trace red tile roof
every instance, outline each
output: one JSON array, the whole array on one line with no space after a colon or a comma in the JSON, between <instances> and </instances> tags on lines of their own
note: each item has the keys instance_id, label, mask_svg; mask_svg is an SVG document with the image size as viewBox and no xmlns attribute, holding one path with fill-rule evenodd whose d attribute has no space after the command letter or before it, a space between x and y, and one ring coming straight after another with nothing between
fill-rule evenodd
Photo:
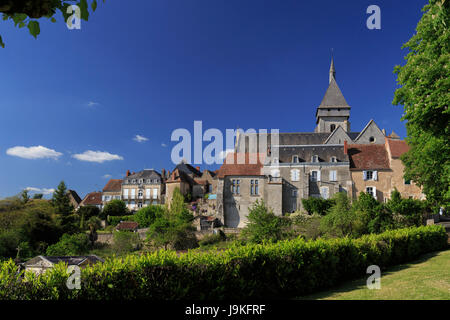
<instances>
[{"instance_id":1,"label":"red tile roof","mask_svg":"<svg viewBox=\"0 0 450 320\"><path fill-rule=\"evenodd\" d=\"M139 224L137 222L131 221L122 221L116 226L116 230L123 231L131 230L133 231L137 229L138 229Z\"/></svg>"},{"instance_id":2,"label":"red tile roof","mask_svg":"<svg viewBox=\"0 0 450 320\"><path fill-rule=\"evenodd\" d=\"M373 144L369 145L348 145L348 153L350 160L350 170L381 169L389 169L389 162L388 155L386 150L385 145L378 145Z\"/></svg>"},{"instance_id":3,"label":"red tile roof","mask_svg":"<svg viewBox=\"0 0 450 320\"><path fill-rule=\"evenodd\" d=\"M100 192L92 192L88 194L87 194L85 198L83 200L80 205L82 206L93 205L101 205L102 203L102 193Z\"/></svg>"},{"instance_id":4,"label":"red tile roof","mask_svg":"<svg viewBox=\"0 0 450 320\"><path fill-rule=\"evenodd\" d=\"M119 192L121 191L122 179L110 179L103 189L103 192Z\"/></svg>"},{"instance_id":5,"label":"red tile roof","mask_svg":"<svg viewBox=\"0 0 450 320\"><path fill-rule=\"evenodd\" d=\"M255 154L245 153L245 159L241 160L239 155L238 157L236 153L229 153L225 159L224 163L218 171L217 178L223 178L226 176L258 176L262 175L262 169L263 165L266 155L263 153Z\"/></svg>"},{"instance_id":6,"label":"red tile roof","mask_svg":"<svg viewBox=\"0 0 450 320\"><path fill-rule=\"evenodd\" d=\"M400 156L408 151L409 151L409 147L406 142L406 141L401 140L387 139L388 144L392 158L399 158Z\"/></svg>"}]
</instances>

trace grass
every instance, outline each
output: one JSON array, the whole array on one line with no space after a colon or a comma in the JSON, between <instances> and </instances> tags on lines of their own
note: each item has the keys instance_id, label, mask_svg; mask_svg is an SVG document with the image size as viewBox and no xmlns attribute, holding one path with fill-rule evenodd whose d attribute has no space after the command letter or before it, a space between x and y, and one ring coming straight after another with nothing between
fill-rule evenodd
<instances>
[{"instance_id":1,"label":"grass","mask_svg":"<svg viewBox=\"0 0 450 320\"><path fill-rule=\"evenodd\" d=\"M430 253L411 263L400 265L381 272L381 289L377 290L369 290L366 285L367 277L357 280L345 283L337 288L300 298L298 299L313 300L450 300L450 249L445 251Z\"/></svg>"}]
</instances>

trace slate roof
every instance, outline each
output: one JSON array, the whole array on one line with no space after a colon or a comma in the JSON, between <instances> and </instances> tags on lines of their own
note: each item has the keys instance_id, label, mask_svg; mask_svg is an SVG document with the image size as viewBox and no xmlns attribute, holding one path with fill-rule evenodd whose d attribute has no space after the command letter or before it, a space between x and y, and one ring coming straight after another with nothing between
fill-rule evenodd
<instances>
[{"instance_id":1,"label":"slate roof","mask_svg":"<svg viewBox=\"0 0 450 320\"><path fill-rule=\"evenodd\" d=\"M80 204L82 200L79 196L76 191L72 190L68 189L70 190L67 190L67 193L71 195L78 205L79 204Z\"/></svg>"},{"instance_id":2,"label":"slate roof","mask_svg":"<svg viewBox=\"0 0 450 320\"><path fill-rule=\"evenodd\" d=\"M326 92L319 107L320 108L337 107L346 108L350 108L345 99L336 81L333 76L330 82Z\"/></svg>"},{"instance_id":3,"label":"slate roof","mask_svg":"<svg viewBox=\"0 0 450 320\"><path fill-rule=\"evenodd\" d=\"M104 260L95 255L88 255L86 256L39 256L35 257L24 263L25 266L32 266L39 262L41 260L45 260L51 263L52 264L56 264L60 262L63 262L69 265L79 265L83 263L84 261L89 260L90 263L104 262Z\"/></svg>"},{"instance_id":4,"label":"slate roof","mask_svg":"<svg viewBox=\"0 0 450 320\"><path fill-rule=\"evenodd\" d=\"M226 176L259 176L263 175L262 172L263 164L265 160L265 154L262 153L258 154L254 154L256 157L256 163L252 164L251 162L252 158L251 158L249 153L245 153L245 159L243 159L242 164L238 163L242 161L238 158L236 153L229 153L226 158L223 164L219 169L217 177L219 178L223 178Z\"/></svg>"},{"instance_id":5,"label":"slate roof","mask_svg":"<svg viewBox=\"0 0 450 320\"><path fill-rule=\"evenodd\" d=\"M350 160L350 170L365 170L369 169L376 170L390 169L389 165L389 161L387 151L384 145L380 145L373 144L369 145L348 145L348 153Z\"/></svg>"},{"instance_id":6,"label":"slate roof","mask_svg":"<svg viewBox=\"0 0 450 320\"><path fill-rule=\"evenodd\" d=\"M131 174L125 179L139 179L156 178L160 178L161 180L161 174L153 169L145 169L141 171L136 173Z\"/></svg>"},{"instance_id":7,"label":"slate roof","mask_svg":"<svg viewBox=\"0 0 450 320\"><path fill-rule=\"evenodd\" d=\"M121 187L123 180L121 179L110 179L103 189L103 192L119 192L121 191Z\"/></svg>"},{"instance_id":8,"label":"slate roof","mask_svg":"<svg viewBox=\"0 0 450 320\"><path fill-rule=\"evenodd\" d=\"M189 175L193 175L199 177L203 174L202 173L194 167L192 165L182 162L176 166L174 170L177 169Z\"/></svg>"},{"instance_id":9,"label":"slate roof","mask_svg":"<svg viewBox=\"0 0 450 320\"><path fill-rule=\"evenodd\" d=\"M95 205L101 205L102 203L102 193L100 192L92 192L88 194L87 194L83 200L80 204L80 206Z\"/></svg>"},{"instance_id":10,"label":"slate roof","mask_svg":"<svg viewBox=\"0 0 450 320\"><path fill-rule=\"evenodd\" d=\"M296 154L299 158L299 162L311 162L312 156L317 155L319 159L319 162L330 162L331 157L336 157L338 162L348 162L349 160L348 156L344 152L344 146L332 146L325 145L321 146L313 146L291 147L279 147L279 163L292 163L292 157Z\"/></svg>"},{"instance_id":11,"label":"slate roof","mask_svg":"<svg viewBox=\"0 0 450 320\"><path fill-rule=\"evenodd\" d=\"M407 141L392 139L387 139L388 147L389 147L392 158L399 158L400 156L408 151L409 151L409 147L406 142Z\"/></svg>"},{"instance_id":12,"label":"slate roof","mask_svg":"<svg viewBox=\"0 0 450 320\"><path fill-rule=\"evenodd\" d=\"M173 172L170 175L166 182L166 183L185 182L190 184L191 185L197 184L196 183L193 178L191 178L188 174L183 171L182 171L177 168L175 168Z\"/></svg>"}]
</instances>

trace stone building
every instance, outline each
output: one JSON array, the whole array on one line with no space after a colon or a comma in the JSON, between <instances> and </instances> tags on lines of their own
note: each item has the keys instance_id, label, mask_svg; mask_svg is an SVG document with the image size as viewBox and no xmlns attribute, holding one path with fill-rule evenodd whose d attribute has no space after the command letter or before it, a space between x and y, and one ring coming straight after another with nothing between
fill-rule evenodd
<instances>
[{"instance_id":1,"label":"stone building","mask_svg":"<svg viewBox=\"0 0 450 320\"><path fill-rule=\"evenodd\" d=\"M161 174L152 169L146 169L136 173L132 171L132 173L128 170L124 178L121 186L122 194L122 199L130 210L134 211L151 204L160 204L164 203L164 195L165 189Z\"/></svg>"},{"instance_id":2,"label":"stone building","mask_svg":"<svg viewBox=\"0 0 450 320\"><path fill-rule=\"evenodd\" d=\"M226 227L241 227L245 225L248 209L256 199L261 199L278 215L302 210L302 200L311 197L331 198L336 192L346 192L350 197L355 197L362 191L371 193L380 201L386 201L394 187L407 196L421 197L420 189L402 181L403 168L399 155L407 148L406 143L395 140L394 136L386 137L385 130L381 130L372 119L361 131L352 131L349 120L351 108L344 97L336 81L336 71L332 60L329 73L329 84L324 96L316 111L316 126L314 132L281 133L277 134L265 133L249 133L239 132L236 136L235 149L231 159L227 158L217 174L217 216ZM245 155L246 162L230 161L240 156ZM258 155L258 162L250 161L249 155ZM257 180L258 186L258 194L251 193Z\"/></svg>"},{"instance_id":3,"label":"stone building","mask_svg":"<svg viewBox=\"0 0 450 320\"><path fill-rule=\"evenodd\" d=\"M166 187L165 201L170 205L173 195L174 190L178 188L183 195L186 196L189 194L194 201L197 198L202 197L204 193L204 188L208 186L206 179L202 174L199 167L194 168L193 166L182 161L181 163L176 166L165 183Z\"/></svg>"},{"instance_id":4,"label":"stone building","mask_svg":"<svg viewBox=\"0 0 450 320\"><path fill-rule=\"evenodd\" d=\"M121 179L110 179L103 189L102 192L102 200L103 206L105 205L112 200L121 200L122 198L122 186L123 180Z\"/></svg>"},{"instance_id":5,"label":"stone building","mask_svg":"<svg viewBox=\"0 0 450 320\"><path fill-rule=\"evenodd\" d=\"M101 210L103 208L102 197L102 192L98 191L96 192L92 192L86 195L85 197L82 201L79 206L81 207L84 206L93 206L97 207Z\"/></svg>"}]
</instances>

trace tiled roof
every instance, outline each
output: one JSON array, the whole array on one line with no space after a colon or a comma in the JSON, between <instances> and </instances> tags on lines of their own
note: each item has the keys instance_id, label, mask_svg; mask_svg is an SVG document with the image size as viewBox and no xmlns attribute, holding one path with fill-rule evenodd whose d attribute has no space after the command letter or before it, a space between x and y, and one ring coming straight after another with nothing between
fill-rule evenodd
<instances>
[{"instance_id":1,"label":"tiled roof","mask_svg":"<svg viewBox=\"0 0 450 320\"><path fill-rule=\"evenodd\" d=\"M389 169L389 164L388 155L386 149L384 145L378 145L373 144L369 145L348 145L348 153L350 160L350 169L357 170L374 169L372 170L383 169Z\"/></svg>"},{"instance_id":2,"label":"tiled roof","mask_svg":"<svg viewBox=\"0 0 450 320\"><path fill-rule=\"evenodd\" d=\"M399 158L400 156L408 151L409 151L409 147L405 141L401 140L387 139L388 145L392 158Z\"/></svg>"},{"instance_id":3,"label":"tiled roof","mask_svg":"<svg viewBox=\"0 0 450 320\"><path fill-rule=\"evenodd\" d=\"M83 200L80 205L82 206L93 205L101 205L102 203L102 193L100 192L92 192L88 194L87 194L85 198Z\"/></svg>"},{"instance_id":4,"label":"tiled roof","mask_svg":"<svg viewBox=\"0 0 450 320\"><path fill-rule=\"evenodd\" d=\"M189 183L191 185L196 184L196 183L193 178L191 178L188 174L183 171L182 171L177 168L170 174L170 175L166 183L183 182Z\"/></svg>"},{"instance_id":5,"label":"tiled roof","mask_svg":"<svg viewBox=\"0 0 450 320\"><path fill-rule=\"evenodd\" d=\"M143 178L141 179L154 178L161 178L161 174L155 170L153 169L145 169L141 171L136 173L131 174L127 177L125 178L130 179L136 179Z\"/></svg>"},{"instance_id":6,"label":"tiled roof","mask_svg":"<svg viewBox=\"0 0 450 320\"><path fill-rule=\"evenodd\" d=\"M121 191L121 187L123 180L121 179L110 179L103 189L103 192L119 192Z\"/></svg>"},{"instance_id":7,"label":"tiled roof","mask_svg":"<svg viewBox=\"0 0 450 320\"><path fill-rule=\"evenodd\" d=\"M137 222L131 221L122 221L117 225L116 230L123 230L121 231L128 230L135 230L137 229L139 225Z\"/></svg>"},{"instance_id":8,"label":"tiled roof","mask_svg":"<svg viewBox=\"0 0 450 320\"><path fill-rule=\"evenodd\" d=\"M242 160L240 160L236 153L229 153L226 158L218 173L218 178L223 178L226 176L258 176L262 175L262 169L265 158L265 154L262 153L258 154L251 154L256 156L256 163L251 163L252 158L251 158L249 153L245 153L245 158L242 164L237 162Z\"/></svg>"}]
</instances>

